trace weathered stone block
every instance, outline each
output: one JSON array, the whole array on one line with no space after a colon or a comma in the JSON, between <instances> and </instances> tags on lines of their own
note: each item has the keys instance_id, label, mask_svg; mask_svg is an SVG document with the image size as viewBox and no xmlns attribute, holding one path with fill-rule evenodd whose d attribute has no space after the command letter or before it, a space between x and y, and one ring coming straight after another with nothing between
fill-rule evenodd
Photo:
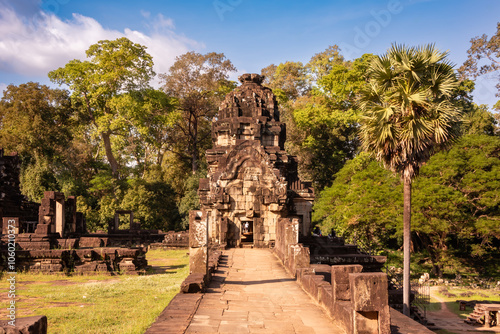
<instances>
[{"instance_id":1,"label":"weathered stone block","mask_svg":"<svg viewBox=\"0 0 500 334\"><path fill-rule=\"evenodd\" d=\"M345 333L350 333L348 334L354 333L353 328L353 312L352 307L350 301L333 301L333 312L332 317L334 321L341 325L344 329Z\"/></svg>"},{"instance_id":2,"label":"weathered stone block","mask_svg":"<svg viewBox=\"0 0 500 334\"><path fill-rule=\"evenodd\" d=\"M57 239L57 245L59 248L66 249L74 249L78 247L78 239Z\"/></svg>"},{"instance_id":3,"label":"weathered stone block","mask_svg":"<svg viewBox=\"0 0 500 334\"><path fill-rule=\"evenodd\" d=\"M330 283L324 281L322 276L315 275L314 278L314 284L312 287L312 291L311 295L315 298L315 300L319 301L320 296L319 298L320 291L322 288L329 289L331 290Z\"/></svg>"},{"instance_id":4,"label":"weathered stone block","mask_svg":"<svg viewBox=\"0 0 500 334\"><path fill-rule=\"evenodd\" d=\"M36 230L35 229L35 234L40 235L46 235L50 233L51 231L50 225L48 224L38 224Z\"/></svg>"},{"instance_id":5,"label":"weathered stone block","mask_svg":"<svg viewBox=\"0 0 500 334\"><path fill-rule=\"evenodd\" d=\"M206 222L203 218L203 213L200 211L191 210L189 214L189 244L190 248L194 248L203 247L207 245L207 227Z\"/></svg>"},{"instance_id":6,"label":"weathered stone block","mask_svg":"<svg viewBox=\"0 0 500 334\"><path fill-rule=\"evenodd\" d=\"M0 333L13 334L47 334L47 320L46 316L31 316L33 317L17 318L15 322L15 326L11 326L8 322L10 320L0 320Z\"/></svg>"},{"instance_id":7,"label":"weathered stone block","mask_svg":"<svg viewBox=\"0 0 500 334\"><path fill-rule=\"evenodd\" d=\"M309 248L305 247L301 244L297 244L295 245L290 245L291 255L292 261L290 261L290 267L289 269L291 273L296 274L297 269L302 268L306 268L310 266L310 259Z\"/></svg>"},{"instance_id":8,"label":"weathered stone block","mask_svg":"<svg viewBox=\"0 0 500 334\"><path fill-rule=\"evenodd\" d=\"M181 284L181 292L184 293L196 293L203 292L205 288L205 275L197 273L195 273L188 275L188 276Z\"/></svg>"},{"instance_id":9,"label":"weathered stone block","mask_svg":"<svg viewBox=\"0 0 500 334\"><path fill-rule=\"evenodd\" d=\"M350 294L349 275L351 273L360 273L363 267L360 265L345 265L341 266L331 266L331 277L332 293L334 301L341 300L350 300L351 296Z\"/></svg>"},{"instance_id":10,"label":"weathered stone block","mask_svg":"<svg viewBox=\"0 0 500 334\"><path fill-rule=\"evenodd\" d=\"M353 333L373 333L386 334L390 333L390 314L388 302L388 288L387 275L384 273L354 273L349 275L351 295L351 300L353 312Z\"/></svg>"},{"instance_id":11,"label":"weathered stone block","mask_svg":"<svg viewBox=\"0 0 500 334\"><path fill-rule=\"evenodd\" d=\"M388 288L387 275L384 273L349 273L349 278L351 293L351 300L353 304L353 309L356 311L373 311L378 310L385 305L388 305Z\"/></svg>"},{"instance_id":12,"label":"weathered stone block","mask_svg":"<svg viewBox=\"0 0 500 334\"><path fill-rule=\"evenodd\" d=\"M330 284L327 283L320 286L319 285L318 294L318 302L324 306L327 310L329 315L332 316L333 312L333 299L332 290Z\"/></svg>"},{"instance_id":13,"label":"weathered stone block","mask_svg":"<svg viewBox=\"0 0 500 334\"><path fill-rule=\"evenodd\" d=\"M304 276L313 275L315 274L313 269L311 268L299 268L296 270L297 276L297 280L302 283L302 280L306 277Z\"/></svg>"},{"instance_id":14,"label":"weathered stone block","mask_svg":"<svg viewBox=\"0 0 500 334\"><path fill-rule=\"evenodd\" d=\"M12 233L19 234L20 230L19 217L3 217L2 220L2 226L1 233L3 234L7 234Z\"/></svg>"}]
</instances>

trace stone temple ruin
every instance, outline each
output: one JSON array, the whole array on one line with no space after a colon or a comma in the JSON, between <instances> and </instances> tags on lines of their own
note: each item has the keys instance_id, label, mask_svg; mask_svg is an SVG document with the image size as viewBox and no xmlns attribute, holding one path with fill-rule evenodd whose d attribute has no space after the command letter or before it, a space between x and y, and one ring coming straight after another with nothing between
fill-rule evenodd
<instances>
[{"instance_id":1,"label":"stone temple ruin","mask_svg":"<svg viewBox=\"0 0 500 334\"><path fill-rule=\"evenodd\" d=\"M219 110L219 118L213 122L212 131L213 148L205 152L209 167L208 178L200 180L199 193L201 209L189 212L189 239L184 233L144 230L134 221L133 212L120 210L109 223L108 233L87 234L84 216L76 211L76 198L52 191L46 192L40 204L27 201L19 190L19 162L16 156L5 156L0 148L0 217L3 221L0 242L2 259L0 269L4 269L6 264L7 222L15 221L16 228L17 268L40 272L111 273L115 272L136 273L143 272L147 265L144 246L169 247L189 246L190 262L190 274L181 285L181 291L159 317L159 332L152 326L146 333L161 333L166 327L160 322L168 320L186 329L201 297L194 298L193 293L204 292L212 276L220 283L225 279L216 273L225 247L269 247L299 284L348 333L389 333L391 325L390 296L387 275L381 272L386 257L366 255L354 245L347 245L342 238L311 237L311 212L314 193L311 184L300 180L297 171L297 158L286 154L284 147L286 136L285 124L280 122L276 98L270 89L262 86L263 77L256 74L245 74L240 77L242 85L227 95ZM130 229L120 229L120 215L129 215Z\"/></svg>"},{"instance_id":2,"label":"stone temple ruin","mask_svg":"<svg viewBox=\"0 0 500 334\"><path fill-rule=\"evenodd\" d=\"M16 269L35 272L54 273L58 272L89 273L106 273L110 274L119 272L131 274L144 273L147 266L145 256L148 246L153 245L157 247L188 247L185 233L165 234L160 231L141 229L140 223L135 222L131 211L117 211L114 219L109 222L108 233L87 233L84 215L76 210L76 196L66 196L62 192L46 191L40 204L28 201L21 193L19 187L19 159L16 153L7 157L0 148L0 253L1 257L0 269L5 269L7 264L8 225L14 225L16 248ZM130 216L130 229L119 229L119 217L124 214Z\"/></svg>"},{"instance_id":3,"label":"stone temple ruin","mask_svg":"<svg viewBox=\"0 0 500 334\"><path fill-rule=\"evenodd\" d=\"M310 183L303 182L298 178L296 157L288 155L284 150L286 135L285 124L279 121L279 113L276 98L270 89L261 85L263 77L256 74L246 74L239 77L242 85L227 95L219 110L219 118L212 125L213 148L205 152L209 167L208 178L200 180L199 193L202 219L207 220L209 227L209 241L230 246L239 246L244 243L259 247L267 247L273 245L276 239L276 228L278 219L288 217L299 218L299 230L302 235L308 235L310 231L312 202L315 197Z\"/></svg>"},{"instance_id":4,"label":"stone temple ruin","mask_svg":"<svg viewBox=\"0 0 500 334\"><path fill-rule=\"evenodd\" d=\"M209 167L208 178L200 180L199 193L201 210L190 212L190 274L183 284L180 291L189 293L203 291L217 269L217 261L212 254L220 254L220 249L226 247L271 247L288 271L295 277L304 290L325 307L330 316L341 323L348 333L390 333L388 279L381 269L386 260L385 256L373 256L363 253L354 245L346 245L342 238L311 237L311 211L314 194L310 184L299 179L297 171L297 158L286 154L284 147L286 136L285 125L279 121L279 112L275 96L270 89L262 86L263 77L256 74L244 74L239 78L242 85L226 96L219 109L219 117L212 125L213 148L205 152Z\"/></svg>"}]
</instances>

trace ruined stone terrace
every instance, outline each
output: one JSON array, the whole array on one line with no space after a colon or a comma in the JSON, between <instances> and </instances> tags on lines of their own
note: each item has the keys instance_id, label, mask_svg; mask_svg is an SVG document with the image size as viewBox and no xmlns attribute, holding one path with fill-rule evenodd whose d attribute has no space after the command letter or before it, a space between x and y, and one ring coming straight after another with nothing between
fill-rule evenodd
<instances>
[{"instance_id":1,"label":"ruined stone terrace","mask_svg":"<svg viewBox=\"0 0 500 334\"><path fill-rule=\"evenodd\" d=\"M325 309L306 293L295 278L287 271L270 249L233 248L224 251L218 266L205 293L179 293L145 334L193 333L347 333L340 322L331 318ZM433 333L423 326L391 309L391 334L427 334Z\"/></svg>"},{"instance_id":2,"label":"ruined stone terrace","mask_svg":"<svg viewBox=\"0 0 500 334\"><path fill-rule=\"evenodd\" d=\"M267 249L234 248L225 251L221 264L213 277L208 289L201 299L187 327L186 333L343 333L343 331L332 322L322 308L317 305L301 288L292 276L286 272L284 268L271 251ZM170 321L164 321L169 328L163 327L161 321L154 324L147 332L148 334L173 332L182 334L182 328L173 328L174 323Z\"/></svg>"}]
</instances>

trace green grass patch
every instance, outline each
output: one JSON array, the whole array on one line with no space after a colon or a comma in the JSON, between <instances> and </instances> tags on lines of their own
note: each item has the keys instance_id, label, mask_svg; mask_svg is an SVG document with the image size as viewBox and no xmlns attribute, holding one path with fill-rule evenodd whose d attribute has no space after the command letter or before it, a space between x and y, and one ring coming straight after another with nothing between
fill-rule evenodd
<instances>
[{"instance_id":1,"label":"green grass patch","mask_svg":"<svg viewBox=\"0 0 500 334\"><path fill-rule=\"evenodd\" d=\"M47 315L50 333L69 333L73 334L108 333L144 333L179 290L180 284L188 274L189 270L188 266L189 260L186 250L152 250L147 253L148 264L153 267L149 275L141 276L120 275L116 276L93 275L89 276L74 276L21 273L17 274L16 297L17 317L37 315ZM0 283L1 298L3 302L7 303L7 283L5 277ZM3 320L6 314L3 307L0 315Z\"/></svg>"},{"instance_id":2,"label":"green grass patch","mask_svg":"<svg viewBox=\"0 0 500 334\"><path fill-rule=\"evenodd\" d=\"M434 298L432 296L430 299L430 303L426 305L426 310L429 311L434 312L432 311L437 311L441 310L441 303Z\"/></svg>"},{"instance_id":3,"label":"green grass patch","mask_svg":"<svg viewBox=\"0 0 500 334\"><path fill-rule=\"evenodd\" d=\"M448 309L448 310L459 316L460 318L465 319L474 309L467 307L465 311L459 310L460 306L457 300L472 301L487 302L491 302L500 303L500 291L492 289L475 289L464 287L448 287L448 293L445 294L438 291L433 292L444 301ZM431 302L432 305L432 299Z\"/></svg>"}]
</instances>

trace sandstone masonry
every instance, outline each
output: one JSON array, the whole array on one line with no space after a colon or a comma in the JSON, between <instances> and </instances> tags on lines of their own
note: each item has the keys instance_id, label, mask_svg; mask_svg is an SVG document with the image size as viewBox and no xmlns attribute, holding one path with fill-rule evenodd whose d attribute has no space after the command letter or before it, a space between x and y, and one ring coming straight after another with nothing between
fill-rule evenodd
<instances>
[{"instance_id":1,"label":"sandstone masonry","mask_svg":"<svg viewBox=\"0 0 500 334\"><path fill-rule=\"evenodd\" d=\"M277 222L280 218L291 217L298 219L298 227L300 235L309 235L311 225L310 215L314 194L310 183L303 182L298 178L296 157L287 155L284 149L286 134L285 124L279 121L278 103L271 89L262 86L263 77L256 74L244 74L238 79L243 84L228 94L219 109L219 118L213 122L212 129L213 148L205 152L209 167L208 178L200 180L199 195L204 219L203 223L208 225L208 234L209 242L231 246L239 246L243 243L249 243L256 247L267 247L275 243Z\"/></svg>"}]
</instances>

